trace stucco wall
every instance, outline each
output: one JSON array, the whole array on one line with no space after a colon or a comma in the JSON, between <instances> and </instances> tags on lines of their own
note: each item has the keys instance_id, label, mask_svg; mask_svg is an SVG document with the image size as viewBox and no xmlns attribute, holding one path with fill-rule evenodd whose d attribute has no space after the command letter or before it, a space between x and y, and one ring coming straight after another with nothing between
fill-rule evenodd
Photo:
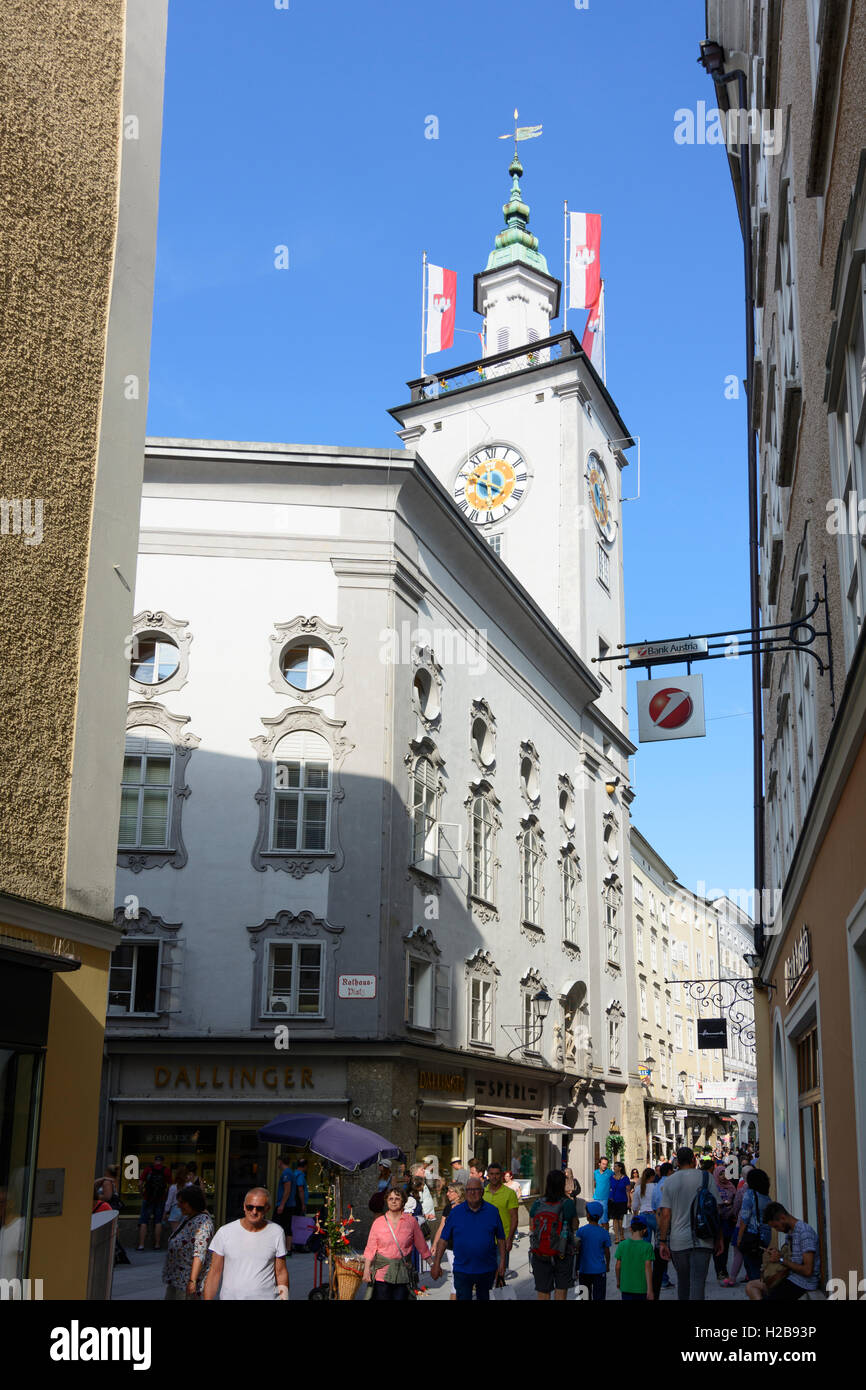
<instances>
[{"instance_id":1,"label":"stucco wall","mask_svg":"<svg viewBox=\"0 0 866 1390\"><path fill-rule=\"evenodd\" d=\"M0 463L0 498L42 500L42 537L0 536L4 582L0 599L0 739L5 763L0 799L4 833L0 847L0 883L4 889L57 905L62 904L70 768L76 705L76 688L101 403L106 329L116 230L125 5L119 0L69 0L59 21L57 9L34 0L9 0L4 8L4 58L8 83L0 145L0 157L12 195L0 215L9 275L2 302L0 388L4 402Z\"/></svg>"}]
</instances>

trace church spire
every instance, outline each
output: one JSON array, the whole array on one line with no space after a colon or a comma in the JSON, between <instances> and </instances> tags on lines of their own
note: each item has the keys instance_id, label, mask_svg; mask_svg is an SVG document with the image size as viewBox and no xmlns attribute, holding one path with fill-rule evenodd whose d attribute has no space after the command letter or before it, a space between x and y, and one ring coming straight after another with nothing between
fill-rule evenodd
<instances>
[{"instance_id":1,"label":"church spire","mask_svg":"<svg viewBox=\"0 0 866 1390\"><path fill-rule=\"evenodd\" d=\"M498 233L495 239L494 250L490 253L486 267L487 271L518 262L522 262L549 275L546 259L540 252L538 238L528 230L530 207L524 202L519 182L524 170L519 158L515 141L514 155L508 170L513 179L510 197L503 207L506 229Z\"/></svg>"}]
</instances>

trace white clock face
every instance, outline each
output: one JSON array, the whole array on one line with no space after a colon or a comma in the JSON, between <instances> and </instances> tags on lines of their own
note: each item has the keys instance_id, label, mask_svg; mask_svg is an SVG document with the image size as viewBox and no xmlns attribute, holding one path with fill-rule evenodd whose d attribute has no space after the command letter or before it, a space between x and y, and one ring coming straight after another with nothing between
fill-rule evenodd
<instances>
[{"instance_id":1,"label":"white clock face","mask_svg":"<svg viewBox=\"0 0 866 1390\"><path fill-rule=\"evenodd\" d=\"M591 453L587 463L586 478L592 510L598 529L606 542L613 543L616 535L616 523L611 488L605 467L597 454Z\"/></svg>"},{"instance_id":2,"label":"white clock face","mask_svg":"<svg viewBox=\"0 0 866 1390\"><path fill-rule=\"evenodd\" d=\"M527 463L515 448L500 443L484 446L473 453L460 468L454 484L453 495L457 504L472 523L481 526L498 522L509 515L519 504L528 490L529 484Z\"/></svg>"}]
</instances>

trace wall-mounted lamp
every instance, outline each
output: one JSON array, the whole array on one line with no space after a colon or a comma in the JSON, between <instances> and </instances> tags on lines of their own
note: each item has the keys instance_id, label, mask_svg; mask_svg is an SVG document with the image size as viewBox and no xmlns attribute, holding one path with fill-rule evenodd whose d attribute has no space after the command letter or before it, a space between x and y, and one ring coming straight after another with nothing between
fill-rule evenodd
<instances>
[{"instance_id":1,"label":"wall-mounted lamp","mask_svg":"<svg viewBox=\"0 0 866 1390\"><path fill-rule=\"evenodd\" d=\"M619 776L615 776L614 778L605 782L605 788L609 796L613 796L616 789L622 784L622 780Z\"/></svg>"}]
</instances>

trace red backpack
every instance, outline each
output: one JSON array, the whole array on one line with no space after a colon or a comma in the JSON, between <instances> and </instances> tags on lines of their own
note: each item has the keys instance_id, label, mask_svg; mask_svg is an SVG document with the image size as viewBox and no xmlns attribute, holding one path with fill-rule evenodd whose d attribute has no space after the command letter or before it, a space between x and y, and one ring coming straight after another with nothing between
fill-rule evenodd
<instances>
[{"instance_id":1,"label":"red backpack","mask_svg":"<svg viewBox=\"0 0 866 1390\"><path fill-rule=\"evenodd\" d=\"M554 1203L542 1201L530 1221L530 1252L545 1258L564 1258L568 1247L570 1234L569 1229L562 1216L563 1200Z\"/></svg>"}]
</instances>

